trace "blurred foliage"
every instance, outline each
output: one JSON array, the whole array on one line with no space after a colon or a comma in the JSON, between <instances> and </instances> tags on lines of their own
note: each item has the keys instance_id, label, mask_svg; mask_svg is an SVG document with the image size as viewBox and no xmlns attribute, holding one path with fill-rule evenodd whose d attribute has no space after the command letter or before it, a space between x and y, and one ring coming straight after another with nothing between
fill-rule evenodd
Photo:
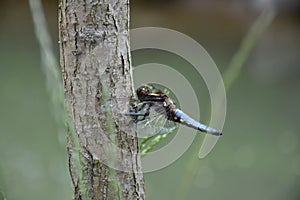
<instances>
[{"instance_id":1,"label":"blurred foliage","mask_svg":"<svg viewBox=\"0 0 300 200\"><path fill-rule=\"evenodd\" d=\"M245 67L245 64L250 55L251 52L258 41L266 30L271 24L275 16L275 10L264 10L253 24L245 37L242 39L240 47L234 55L229 63L229 64L223 75L223 79L227 96L230 89L237 80L241 73L242 68ZM190 161L187 167L190 170L186 170L186 178L181 184L179 191L177 195L177 199L185 199L189 190L188 186L191 181L193 181L194 177L197 173L198 165L195 158L198 152L193 152L190 157ZM216 91L217 94L220 91ZM220 87L217 89L220 90Z\"/></svg>"}]
</instances>

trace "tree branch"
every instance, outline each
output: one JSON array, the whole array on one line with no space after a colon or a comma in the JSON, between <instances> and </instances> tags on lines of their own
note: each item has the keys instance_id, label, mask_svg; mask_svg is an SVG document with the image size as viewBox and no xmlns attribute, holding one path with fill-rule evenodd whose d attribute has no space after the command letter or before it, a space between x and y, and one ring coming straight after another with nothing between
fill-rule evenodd
<instances>
[{"instance_id":1,"label":"tree branch","mask_svg":"<svg viewBox=\"0 0 300 200\"><path fill-rule=\"evenodd\" d=\"M129 101L133 93L132 73L129 40L129 2L125 0L106 1L102 0L93 2L60 0L59 10L60 46L61 65L64 83L66 103L74 124L75 137L79 139L79 150L69 136L68 146L70 161L70 171L74 188L74 199L144 199L143 177L141 170L137 135L135 131L133 122L129 116L123 115L128 111ZM80 153L80 166L76 165L74 161L77 149Z\"/></svg>"}]
</instances>

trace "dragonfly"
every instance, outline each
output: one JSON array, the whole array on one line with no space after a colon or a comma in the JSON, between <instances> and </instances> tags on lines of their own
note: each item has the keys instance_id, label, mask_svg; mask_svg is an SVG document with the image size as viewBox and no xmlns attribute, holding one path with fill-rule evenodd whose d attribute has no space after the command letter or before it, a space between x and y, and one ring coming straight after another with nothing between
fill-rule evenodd
<instances>
[{"instance_id":1,"label":"dragonfly","mask_svg":"<svg viewBox=\"0 0 300 200\"><path fill-rule=\"evenodd\" d=\"M154 119L158 119L157 120L163 116L166 120L181 124L199 131L203 133L212 134L210 135L218 136L222 135L222 132L218 130L211 127L205 125L195 120L178 108L176 106L172 99L164 92L162 90L158 89L153 85L143 85L139 87L136 91L137 98L139 103L135 105L130 105L132 106L130 110L130 115L134 117L135 122L140 122L146 120L150 116L151 110L154 110L160 117ZM160 130L165 130L164 128Z\"/></svg>"}]
</instances>

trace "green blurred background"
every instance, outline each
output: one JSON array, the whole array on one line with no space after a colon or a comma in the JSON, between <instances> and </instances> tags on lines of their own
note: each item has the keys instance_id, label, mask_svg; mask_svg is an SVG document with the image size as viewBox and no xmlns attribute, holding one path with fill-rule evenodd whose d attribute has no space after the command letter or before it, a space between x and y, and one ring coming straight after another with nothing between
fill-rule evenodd
<instances>
[{"instance_id":1,"label":"green blurred background","mask_svg":"<svg viewBox=\"0 0 300 200\"><path fill-rule=\"evenodd\" d=\"M222 138L208 157L202 160L197 159L199 144L195 142L181 158L171 165L161 170L145 174L147 199L193 199L226 200L239 199L250 200L254 199L263 200L300 200L300 194L300 113L300 14L300 7L298 1L288 0L253 1L231 0L224 1L210 0L173 0L163 1L137 0L131 2L131 27L155 26L173 29L189 35L200 43L213 58L221 72L225 71L230 60L237 50L241 41L263 8L271 5L277 8L277 16L255 47L237 80L227 94L227 116ZM38 45L34 35L32 19L27 1L0 1L0 136L0 189L8 199L64 199L70 199L72 195L66 155L65 135L58 135L58 128L50 111L50 103L46 92L45 77L42 72ZM44 1L44 8L55 47L58 56L57 1ZM204 107L209 104L209 98L204 85L199 87L199 92L203 97L201 104L201 116L209 115L209 108ZM133 64L142 64L141 58L155 59L155 54L145 51L142 56L139 52L133 53ZM160 53L160 58L175 64L173 57ZM203 136L197 136L197 142Z\"/></svg>"}]
</instances>

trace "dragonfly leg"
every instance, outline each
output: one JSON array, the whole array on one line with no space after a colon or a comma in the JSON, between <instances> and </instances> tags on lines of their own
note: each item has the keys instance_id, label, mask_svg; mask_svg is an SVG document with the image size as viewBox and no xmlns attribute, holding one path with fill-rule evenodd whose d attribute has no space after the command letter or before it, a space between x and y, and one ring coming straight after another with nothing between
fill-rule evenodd
<instances>
[{"instance_id":1,"label":"dragonfly leg","mask_svg":"<svg viewBox=\"0 0 300 200\"><path fill-rule=\"evenodd\" d=\"M145 113L144 114L143 118L139 120L141 121L145 120L147 116L148 117L150 115L150 111L152 104L148 104L148 108L147 108Z\"/></svg>"},{"instance_id":2,"label":"dragonfly leg","mask_svg":"<svg viewBox=\"0 0 300 200\"><path fill-rule=\"evenodd\" d=\"M131 104L130 107L129 112L132 113L137 113L141 111L143 109L144 109L147 104L142 103L142 104L137 105L135 104Z\"/></svg>"},{"instance_id":3,"label":"dragonfly leg","mask_svg":"<svg viewBox=\"0 0 300 200\"><path fill-rule=\"evenodd\" d=\"M136 123L142 121L144 121L150 114L150 108L149 106L144 114L140 114L139 116L143 116L140 120L137 116L135 120Z\"/></svg>"},{"instance_id":4,"label":"dragonfly leg","mask_svg":"<svg viewBox=\"0 0 300 200\"><path fill-rule=\"evenodd\" d=\"M134 117L134 121L137 122L145 120L147 116L148 117L150 114L150 110L152 105L150 104L141 104L143 105L139 107L141 108L133 109L133 111L130 111L129 114L130 115L133 117ZM146 109L145 113L141 113L139 112L147 106L148 105L147 109ZM138 117L141 116L143 117L139 119Z\"/></svg>"},{"instance_id":5,"label":"dragonfly leg","mask_svg":"<svg viewBox=\"0 0 300 200\"><path fill-rule=\"evenodd\" d=\"M142 113L144 114L140 113L131 112L126 114L127 115L129 115L134 118L134 121L135 123L145 120L147 116L149 116L150 113ZM141 118L139 120L139 117L143 117Z\"/></svg>"}]
</instances>

